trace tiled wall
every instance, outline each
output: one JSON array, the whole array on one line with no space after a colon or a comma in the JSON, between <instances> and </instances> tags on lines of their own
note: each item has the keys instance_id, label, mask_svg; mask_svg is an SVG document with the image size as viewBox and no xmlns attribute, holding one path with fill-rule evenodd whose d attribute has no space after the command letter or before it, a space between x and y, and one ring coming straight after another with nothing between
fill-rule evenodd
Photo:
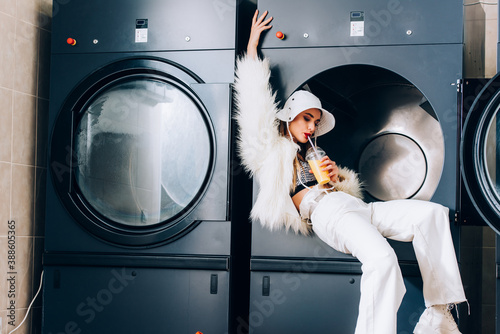
<instances>
[{"instance_id":1,"label":"tiled wall","mask_svg":"<svg viewBox=\"0 0 500 334\"><path fill-rule=\"evenodd\" d=\"M464 66L464 77L469 78L491 78L497 73L496 69L497 59L497 40L498 27L497 23L498 17L498 0L488 0L484 1L470 0L464 0L464 39L465 43Z\"/></svg>"},{"instance_id":2,"label":"tiled wall","mask_svg":"<svg viewBox=\"0 0 500 334\"><path fill-rule=\"evenodd\" d=\"M46 171L45 165L46 161L49 68L50 50L50 27L52 7L52 0L0 0L0 316L2 323L2 333L7 333L15 328L8 323L13 320L16 327L23 320L28 306L39 286L41 270L41 254L43 250L44 206ZM40 295L35 302L34 307L23 326L14 333L40 333L41 301ZM15 240L11 238L15 233Z\"/></svg>"}]
</instances>

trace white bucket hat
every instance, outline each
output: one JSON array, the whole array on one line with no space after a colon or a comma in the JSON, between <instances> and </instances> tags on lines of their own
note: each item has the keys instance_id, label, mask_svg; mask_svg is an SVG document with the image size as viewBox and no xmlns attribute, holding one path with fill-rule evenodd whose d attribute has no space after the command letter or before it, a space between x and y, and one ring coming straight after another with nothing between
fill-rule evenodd
<instances>
[{"instance_id":1,"label":"white bucket hat","mask_svg":"<svg viewBox=\"0 0 500 334\"><path fill-rule=\"evenodd\" d=\"M313 137L317 137L331 131L335 125L335 118L330 112L322 108L321 101L316 96L309 92L304 90L300 90L293 93L287 100L282 110L275 114L277 118L288 123L292 121L299 114L303 111L313 108L318 109L322 111L322 115L314 133Z\"/></svg>"}]
</instances>

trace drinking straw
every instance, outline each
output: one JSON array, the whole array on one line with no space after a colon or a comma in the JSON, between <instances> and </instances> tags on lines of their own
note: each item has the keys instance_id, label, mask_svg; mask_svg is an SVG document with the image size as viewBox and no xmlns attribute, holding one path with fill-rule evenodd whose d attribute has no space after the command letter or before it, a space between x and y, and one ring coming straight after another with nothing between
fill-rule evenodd
<instances>
[{"instance_id":1,"label":"drinking straw","mask_svg":"<svg viewBox=\"0 0 500 334\"><path fill-rule=\"evenodd\" d=\"M313 143L310 138L312 137L309 135L307 137L309 141L311 144L311 146L317 155L319 155L314 144Z\"/></svg>"}]
</instances>

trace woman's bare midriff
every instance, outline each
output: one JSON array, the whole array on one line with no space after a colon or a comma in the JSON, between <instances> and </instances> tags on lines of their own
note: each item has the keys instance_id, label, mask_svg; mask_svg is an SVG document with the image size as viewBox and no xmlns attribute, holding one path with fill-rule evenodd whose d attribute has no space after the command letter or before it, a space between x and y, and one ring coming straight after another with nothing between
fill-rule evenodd
<instances>
[{"instance_id":1,"label":"woman's bare midriff","mask_svg":"<svg viewBox=\"0 0 500 334\"><path fill-rule=\"evenodd\" d=\"M306 188L296 193L292 198L292 200L297 210L300 212L300 204L302 200L305 195L305 194L310 190Z\"/></svg>"}]
</instances>

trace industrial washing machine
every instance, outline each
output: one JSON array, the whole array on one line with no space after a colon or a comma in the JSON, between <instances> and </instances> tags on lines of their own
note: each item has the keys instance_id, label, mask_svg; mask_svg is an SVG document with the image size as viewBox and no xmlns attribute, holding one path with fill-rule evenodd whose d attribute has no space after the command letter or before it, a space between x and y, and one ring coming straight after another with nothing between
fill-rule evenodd
<instances>
[{"instance_id":1,"label":"industrial washing machine","mask_svg":"<svg viewBox=\"0 0 500 334\"><path fill-rule=\"evenodd\" d=\"M496 283L486 275L479 275L483 286L479 287L478 291L496 291L496 306L495 333L500 333L500 241L499 237L500 231L500 116L498 112L500 108L500 65L500 35L497 33L497 74L491 79L464 79L461 85L459 97L462 124L459 138L461 138L460 157L461 176L460 180L462 184L459 205L459 221L464 224L487 225L496 233ZM486 317L481 312L482 305L475 305L475 310L471 301L471 326L475 333L482 328L484 332L484 324L480 321ZM478 299L485 298L484 294L479 294Z\"/></svg>"},{"instance_id":2,"label":"industrial washing machine","mask_svg":"<svg viewBox=\"0 0 500 334\"><path fill-rule=\"evenodd\" d=\"M497 73L490 81L480 80L481 90L471 91L464 90L461 96L464 112L462 116L464 122L461 133L461 141L460 158L463 187L462 204L462 213L466 218L471 217L473 221L485 223L491 227L496 234L496 286L483 287L483 290L496 288L496 306L495 333L500 333L500 241L499 237L500 231L500 116L499 112L500 106L500 70L500 35L497 34ZM484 278L482 283L489 283Z\"/></svg>"},{"instance_id":3,"label":"industrial washing machine","mask_svg":"<svg viewBox=\"0 0 500 334\"><path fill-rule=\"evenodd\" d=\"M47 190L43 306L43 333L77 332L88 333L227 333L239 300L230 293L238 283L231 274L233 248L231 237L238 231L231 220L231 184L233 174L231 135L231 86L234 76L236 1L122 0L54 1L52 36L49 157Z\"/></svg>"},{"instance_id":4,"label":"industrial washing machine","mask_svg":"<svg viewBox=\"0 0 500 334\"><path fill-rule=\"evenodd\" d=\"M322 100L323 106L334 114L337 123L334 130L318 139L318 143L337 164L356 170L365 184L365 202L405 198L428 200L449 206L452 235L458 252L459 228L454 222L458 173L457 116L457 84L462 77L463 27L463 5L455 1L372 1L307 1L259 0L257 5L261 14L267 9L273 18L272 27L263 38L261 52L271 63L271 82L281 103L297 89L310 90ZM315 237L298 236L283 231L273 232L263 229L256 220L252 227L250 312L247 327L253 334L278 332L297 333L323 332L354 333L358 310L361 265L355 258L335 251ZM425 307L422 294L422 282L411 244L391 242L396 251L404 277L407 291L398 314L398 333L411 333Z\"/></svg>"},{"instance_id":5,"label":"industrial washing machine","mask_svg":"<svg viewBox=\"0 0 500 334\"><path fill-rule=\"evenodd\" d=\"M498 238L500 231L500 119L498 112L500 105L500 75L498 74L485 84L485 80L479 80L483 88L479 91L470 92L464 87L475 80L464 80L463 86L462 101L467 108L462 108L468 112L463 114L465 121L462 128L460 157L463 187L460 204L461 204L460 212L461 221L468 219L476 225L488 225L496 232L496 273L497 277L496 288L496 333L500 333L500 324L498 319L500 300L498 292L500 288L499 272L500 266L500 244ZM471 300L471 326L481 324L482 315L481 311L482 305ZM480 275L481 283L488 286L470 287L479 293L483 291L494 291L495 287L492 280ZM481 300L480 294L475 298Z\"/></svg>"}]
</instances>

